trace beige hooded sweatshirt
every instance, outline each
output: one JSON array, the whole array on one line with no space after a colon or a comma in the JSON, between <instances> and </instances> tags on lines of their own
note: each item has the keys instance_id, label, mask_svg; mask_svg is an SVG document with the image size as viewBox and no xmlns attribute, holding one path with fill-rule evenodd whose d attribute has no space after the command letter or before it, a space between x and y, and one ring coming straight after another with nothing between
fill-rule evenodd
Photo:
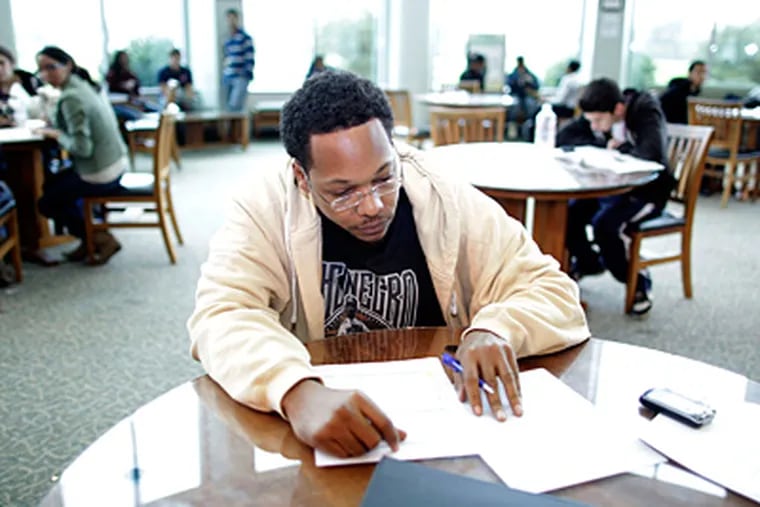
<instances>
[{"instance_id":1,"label":"beige hooded sweatshirt","mask_svg":"<svg viewBox=\"0 0 760 507\"><path fill-rule=\"evenodd\" d=\"M290 166L279 169L257 169L252 181L241 187L220 230L213 237L197 288L195 309L188 322L192 355L201 361L207 372L234 400L258 410L282 412L280 402L289 389L304 378L316 377L304 342L324 338L324 305L321 291L322 251L320 218L309 196L298 189ZM507 215L497 203L467 183L458 182L426 163L424 153L405 147L399 148L402 164L403 186L412 205L417 232L446 323L449 327L488 330L508 341L519 357L553 352L585 340L590 336L576 283L567 276L552 257L542 254L521 224Z\"/></svg>"}]
</instances>

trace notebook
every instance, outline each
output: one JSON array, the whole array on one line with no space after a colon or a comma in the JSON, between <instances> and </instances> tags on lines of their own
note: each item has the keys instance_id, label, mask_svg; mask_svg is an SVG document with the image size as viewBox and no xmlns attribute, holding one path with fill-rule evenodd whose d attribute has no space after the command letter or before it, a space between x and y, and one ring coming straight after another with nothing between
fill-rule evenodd
<instances>
[{"instance_id":1,"label":"notebook","mask_svg":"<svg viewBox=\"0 0 760 507\"><path fill-rule=\"evenodd\" d=\"M502 484L490 483L442 471L412 462L396 460L385 456L378 464L372 476L361 505L363 507L406 507L432 505L439 507L462 507L466 506L483 507L510 506L543 507L576 507L586 505L576 502L544 494L534 494L512 489Z\"/></svg>"}]
</instances>

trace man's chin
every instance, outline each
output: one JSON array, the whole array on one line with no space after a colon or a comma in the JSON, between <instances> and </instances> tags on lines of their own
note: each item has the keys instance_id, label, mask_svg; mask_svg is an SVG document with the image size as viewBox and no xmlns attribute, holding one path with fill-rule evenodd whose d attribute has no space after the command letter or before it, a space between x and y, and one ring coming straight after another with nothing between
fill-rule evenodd
<instances>
[{"instance_id":1,"label":"man's chin","mask_svg":"<svg viewBox=\"0 0 760 507\"><path fill-rule=\"evenodd\" d=\"M381 241L386 235L391 221L383 221L375 226L364 228L355 228L352 232L355 237L360 240L369 243L373 243Z\"/></svg>"}]
</instances>

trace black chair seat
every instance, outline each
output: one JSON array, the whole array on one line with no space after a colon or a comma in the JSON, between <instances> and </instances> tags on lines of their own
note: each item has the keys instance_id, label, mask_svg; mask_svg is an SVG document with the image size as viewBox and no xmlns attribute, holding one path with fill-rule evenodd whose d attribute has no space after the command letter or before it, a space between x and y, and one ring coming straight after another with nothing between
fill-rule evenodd
<instances>
[{"instance_id":1,"label":"black chair seat","mask_svg":"<svg viewBox=\"0 0 760 507\"><path fill-rule=\"evenodd\" d=\"M658 230L681 226L685 226L685 218L683 217L676 216L667 211L664 211L660 216L632 225L632 232L650 232Z\"/></svg>"},{"instance_id":2,"label":"black chair seat","mask_svg":"<svg viewBox=\"0 0 760 507\"><path fill-rule=\"evenodd\" d=\"M126 173L121 177L119 187L110 192L101 194L102 197L142 196L149 196L153 195L154 187L154 178L153 174L143 173Z\"/></svg>"},{"instance_id":3,"label":"black chair seat","mask_svg":"<svg viewBox=\"0 0 760 507\"><path fill-rule=\"evenodd\" d=\"M730 152L728 149L720 148L716 148L708 150L708 157L712 158L727 159L730 157ZM755 158L760 158L760 151L756 150L752 151L740 151L737 155L737 160L749 160Z\"/></svg>"}]
</instances>

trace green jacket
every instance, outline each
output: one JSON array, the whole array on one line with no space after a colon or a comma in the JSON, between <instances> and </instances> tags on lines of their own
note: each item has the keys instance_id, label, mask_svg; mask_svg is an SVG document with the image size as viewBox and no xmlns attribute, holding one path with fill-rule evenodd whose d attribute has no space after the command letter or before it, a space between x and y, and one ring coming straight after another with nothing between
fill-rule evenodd
<instances>
[{"instance_id":1,"label":"green jacket","mask_svg":"<svg viewBox=\"0 0 760 507\"><path fill-rule=\"evenodd\" d=\"M122 139L113 109L93 88L90 84L73 73L63 87L56 109L55 125L61 132L58 141L61 147L68 151L74 163L74 168L81 174L94 174L106 168L126 156L126 147Z\"/></svg>"}]
</instances>

